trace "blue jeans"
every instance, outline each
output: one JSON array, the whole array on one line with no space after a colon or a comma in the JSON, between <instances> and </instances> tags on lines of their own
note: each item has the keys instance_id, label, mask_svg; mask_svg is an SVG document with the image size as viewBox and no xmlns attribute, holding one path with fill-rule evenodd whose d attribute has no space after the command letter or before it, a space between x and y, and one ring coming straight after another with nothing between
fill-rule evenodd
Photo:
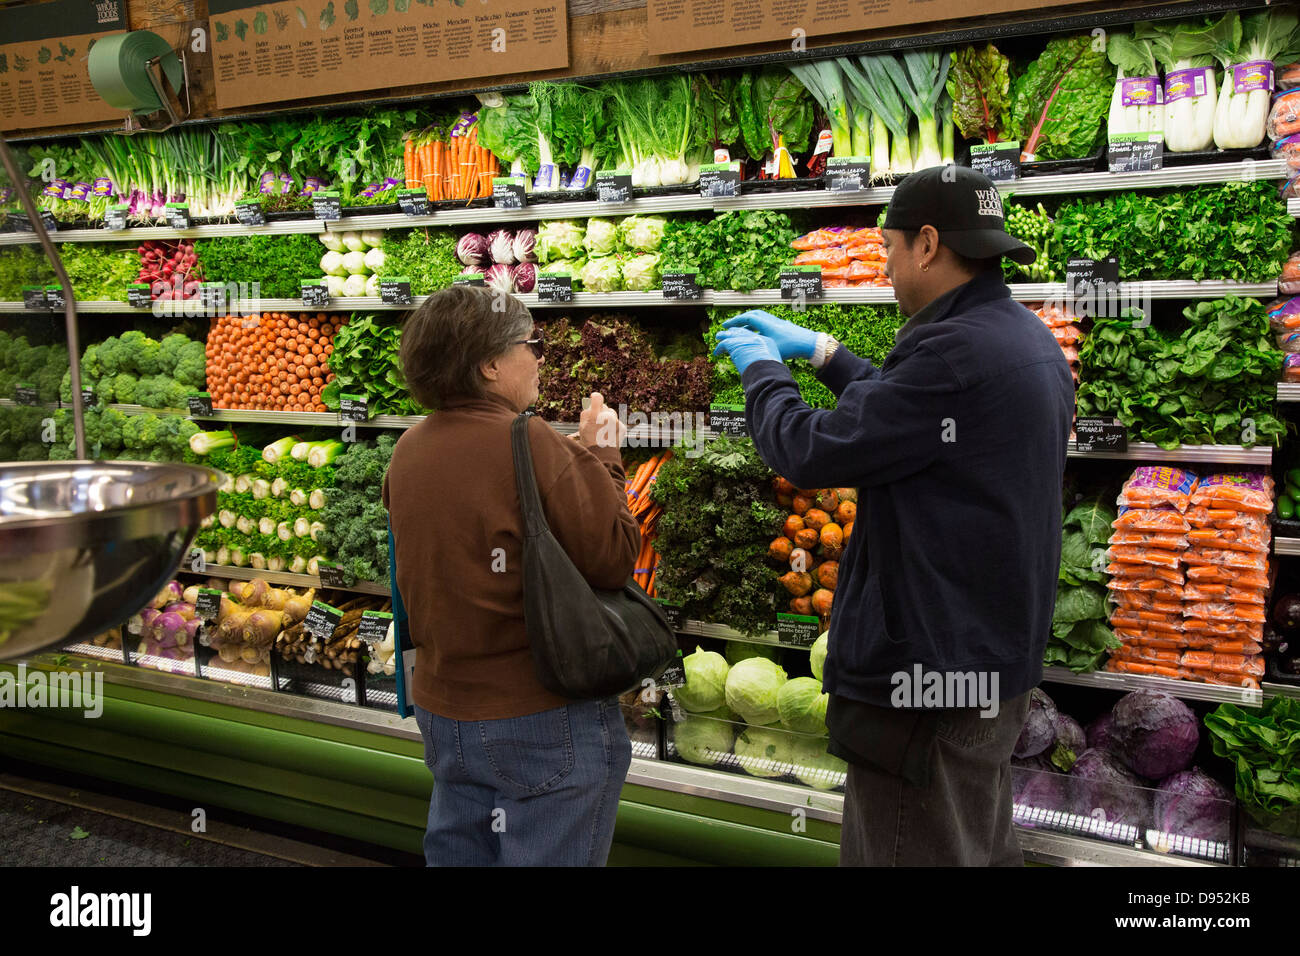
<instances>
[{"instance_id":1,"label":"blue jeans","mask_svg":"<svg viewBox=\"0 0 1300 956\"><path fill-rule=\"evenodd\" d=\"M414 708L425 746L425 758L434 778L424 849L428 866L604 866L611 846L621 789L630 765L631 747L616 697L605 701L583 701L521 717L478 721L457 721Z\"/></svg>"}]
</instances>

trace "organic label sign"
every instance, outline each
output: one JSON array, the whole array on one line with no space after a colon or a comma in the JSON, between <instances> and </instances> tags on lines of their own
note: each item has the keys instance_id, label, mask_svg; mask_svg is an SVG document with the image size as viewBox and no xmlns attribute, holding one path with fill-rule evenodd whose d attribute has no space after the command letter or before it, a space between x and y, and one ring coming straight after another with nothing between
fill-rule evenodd
<instances>
[{"instance_id":1,"label":"organic label sign","mask_svg":"<svg viewBox=\"0 0 1300 956\"><path fill-rule=\"evenodd\" d=\"M481 273L462 273L455 277L452 284L460 286L481 287L486 286L485 276Z\"/></svg>"},{"instance_id":2,"label":"organic label sign","mask_svg":"<svg viewBox=\"0 0 1300 956\"><path fill-rule=\"evenodd\" d=\"M389 612L364 611L358 629L358 638L370 646L381 643L386 639L389 626L393 617Z\"/></svg>"},{"instance_id":3,"label":"organic label sign","mask_svg":"<svg viewBox=\"0 0 1300 956\"><path fill-rule=\"evenodd\" d=\"M1108 418L1078 418L1075 427L1077 451L1086 453L1098 451L1117 452L1127 452L1127 431L1125 426L1117 420Z\"/></svg>"},{"instance_id":4,"label":"organic label sign","mask_svg":"<svg viewBox=\"0 0 1300 956\"><path fill-rule=\"evenodd\" d=\"M303 304L309 308L318 308L329 305L329 286L323 278L303 278Z\"/></svg>"},{"instance_id":5,"label":"organic label sign","mask_svg":"<svg viewBox=\"0 0 1300 956\"><path fill-rule=\"evenodd\" d=\"M814 298L823 296L822 274L820 265L784 266L780 274L780 294L782 299L805 298Z\"/></svg>"},{"instance_id":6,"label":"organic label sign","mask_svg":"<svg viewBox=\"0 0 1300 956\"><path fill-rule=\"evenodd\" d=\"M47 308L54 310L61 310L65 308L66 304L62 287L59 285L46 286L45 295Z\"/></svg>"},{"instance_id":7,"label":"organic label sign","mask_svg":"<svg viewBox=\"0 0 1300 956\"><path fill-rule=\"evenodd\" d=\"M150 287L148 284L140 283L136 283L127 286L127 303L132 308L143 308L150 307L152 303Z\"/></svg>"},{"instance_id":8,"label":"organic label sign","mask_svg":"<svg viewBox=\"0 0 1300 956\"><path fill-rule=\"evenodd\" d=\"M572 301L573 295L571 274L567 272L542 272L537 274L535 289L539 302L565 302Z\"/></svg>"},{"instance_id":9,"label":"organic label sign","mask_svg":"<svg viewBox=\"0 0 1300 956\"><path fill-rule=\"evenodd\" d=\"M195 614L206 621L214 620L219 616L222 594L220 590L209 588L200 588L195 603Z\"/></svg>"},{"instance_id":10,"label":"organic label sign","mask_svg":"<svg viewBox=\"0 0 1300 956\"><path fill-rule=\"evenodd\" d=\"M343 614L339 609L320 601L314 601L311 606L303 622L303 628L307 633L324 641L328 640L332 635Z\"/></svg>"},{"instance_id":11,"label":"organic label sign","mask_svg":"<svg viewBox=\"0 0 1300 956\"><path fill-rule=\"evenodd\" d=\"M681 605L664 601L666 600L655 598L656 602L659 604L665 615L671 628L675 631L680 631L684 622Z\"/></svg>"},{"instance_id":12,"label":"organic label sign","mask_svg":"<svg viewBox=\"0 0 1300 956\"><path fill-rule=\"evenodd\" d=\"M322 586L329 587L344 588L350 586L352 580L344 569L335 564L327 562L318 562L318 576L321 582Z\"/></svg>"},{"instance_id":13,"label":"organic label sign","mask_svg":"<svg viewBox=\"0 0 1300 956\"><path fill-rule=\"evenodd\" d=\"M782 643L792 646L805 647L811 646L816 640L819 634L820 623L819 618L813 616L781 613L777 615L778 621L777 626L778 640Z\"/></svg>"},{"instance_id":14,"label":"organic label sign","mask_svg":"<svg viewBox=\"0 0 1300 956\"><path fill-rule=\"evenodd\" d=\"M1108 170L1112 173L1123 173L1158 170L1163 168L1163 133L1146 133L1111 135L1108 140Z\"/></svg>"},{"instance_id":15,"label":"organic label sign","mask_svg":"<svg viewBox=\"0 0 1300 956\"><path fill-rule=\"evenodd\" d=\"M164 208L166 221L170 227L180 230L185 230L191 228L191 217L188 205L183 203L167 203Z\"/></svg>"},{"instance_id":16,"label":"organic label sign","mask_svg":"<svg viewBox=\"0 0 1300 956\"><path fill-rule=\"evenodd\" d=\"M703 291L698 284L698 270L690 270L678 270L662 273L662 293L664 298L677 299L702 299Z\"/></svg>"},{"instance_id":17,"label":"organic label sign","mask_svg":"<svg viewBox=\"0 0 1300 956\"><path fill-rule=\"evenodd\" d=\"M413 301L410 280L406 277L395 277L391 278L382 278L379 283L381 303L395 305L411 305Z\"/></svg>"},{"instance_id":18,"label":"organic label sign","mask_svg":"<svg viewBox=\"0 0 1300 956\"><path fill-rule=\"evenodd\" d=\"M515 177L500 177L492 179L493 189L492 195L494 207L504 209L521 209L526 207L527 202L525 181L521 178Z\"/></svg>"},{"instance_id":19,"label":"organic label sign","mask_svg":"<svg viewBox=\"0 0 1300 956\"><path fill-rule=\"evenodd\" d=\"M370 418L366 396L353 394L340 394L339 416L341 421L364 422Z\"/></svg>"},{"instance_id":20,"label":"organic label sign","mask_svg":"<svg viewBox=\"0 0 1300 956\"><path fill-rule=\"evenodd\" d=\"M316 219L322 221L335 221L341 219L341 200L339 191L323 190L317 190L312 193L312 204L313 214Z\"/></svg>"},{"instance_id":21,"label":"organic label sign","mask_svg":"<svg viewBox=\"0 0 1300 956\"><path fill-rule=\"evenodd\" d=\"M407 189L397 192L397 199L400 210L405 216L427 216L431 214L431 206L425 189Z\"/></svg>"},{"instance_id":22,"label":"organic label sign","mask_svg":"<svg viewBox=\"0 0 1300 956\"><path fill-rule=\"evenodd\" d=\"M709 424L710 430L723 435L736 436L744 436L748 434L747 430L744 405L718 404L712 404L709 411Z\"/></svg>"},{"instance_id":23,"label":"organic label sign","mask_svg":"<svg viewBox=\"0 0 1300 956\"><path fill-rule=\"evenodd\" d=\"M985 174L993 182L1017 180L1020 175L1020 165L1021 147L1019 141L1006 141L992 144L975 144L970 147L970 158L971 168Z\"/></svg>"},{"instance_id":24,"label":"organic label sign","mask_svg":"<svg viewBox=\"0 0 1300 956\"><path fill-rule=\"evenodd\" d=\"M86 59L90 45L98 39L128 29L128 4L122 0L57 0L20 6L6 5L0 12L0 130L17 130L56 126L73 126L107 120L121 120L124 113L108 104L94 89L87 71Z\"/></svg>"},{"instance_id":25,"label":"organic label sign","mask_svg":"<svg viewBox=\"0 0 1300 956\"><path fill-rule=\"evenodd\" d=\"M434 0L238 0L209 0L207 7L212 67L218 108L225 109L251 104L322 97L375 89L441 83L479 77L562 69L569 65L567 6L554 0L500 0L445 3Z\"/></svg>"},{"instance_id":26,"label":"organic label sign","mask_svg":"<svg viewBox=\"0 0 1300 956\"><path fill-rule=\"evenodd\" d=\"M597 201L611 203L623 203L631 201L633 197L632 175L630 170L622 169L597 171L596 178Z\"/></svg>"},{"instance_id":27,"label":"organic label sign","mask_svg":"<svg viewBox=\"0 0 1300 956\"><path fill-rule=\"evenodd\" d=\"M246 226L260 226L266 224L266 219L260 199L239 200L235 206L235 214L239 223Z\"/></svg>"},{"instance_id":28,"label":"organic label sign","mask_svg":"<svg viewBox=\"0 0 1300 956\"><path fill-rule=\"evenodd\" d=\"M126 205L116 205L109 208L105 214L105 230L123 230L127 228L127 215L130 207Z\"/></svg>"},{"instance_id":29,"label":"organic label sign","mask_svg":"<svg viewBox=\"0 0 1300 956\"><path fill-rule=\"evenodd\" d=\"M210 392L200 392L187 395L187 406L190 417L211 417L213 413L213 407Z\"/></svg>"},{"instance_id":30,"label":"organic label sign","mask_svg":"<svg viewBox=\"0 0 1300 956\"><path fill-rule=\"evenodd\" d=\"M700 195L705 198L734 198L739 192L740 175L738 165L733 163L716 163L701 165L699 183Z\"/></svg>"},{"instance_id":31,"label":"organic label sign","mask_svg":"<svg viewBox=\"0 0 1300 956\"><path fill-rule=\"evenodd\" d=\"M834 192L858 192L868 188L870 177L870 160L866 157L851 157L831 157L827 160L826 173L826 185L828 190Z\"/></svg>"}]
</instances>

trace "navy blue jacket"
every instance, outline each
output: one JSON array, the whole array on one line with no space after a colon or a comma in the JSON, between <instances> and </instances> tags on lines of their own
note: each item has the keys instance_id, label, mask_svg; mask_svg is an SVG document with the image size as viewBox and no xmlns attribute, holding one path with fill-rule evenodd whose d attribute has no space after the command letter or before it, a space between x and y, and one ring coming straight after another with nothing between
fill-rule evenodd
<instances>
[{"instance_id":1,"label":"navy blue jacket","mask_svg":"<svg viewBox=\"0 0 1300 956\"><path fill-rule=\"evenodd\" d=\"M1061 490L1074 404L1073 379L1061 349L1041 320L1014 300L997 274L984 274L967 283L929 323L905 329L881 368L840 347L818 376L839 397L836 410L814 410L803 402L790 372L781 361L755 361L743 373L748 427L764 462L800 488L855 487L860 491L855 526L840 563L823 684L828 693L880 706L891 706L892 675L920 664L925 671L997 673L999 699L1015 698L1038 684L1055 601L1061 538Z\"/></svg>"}]
</instances>

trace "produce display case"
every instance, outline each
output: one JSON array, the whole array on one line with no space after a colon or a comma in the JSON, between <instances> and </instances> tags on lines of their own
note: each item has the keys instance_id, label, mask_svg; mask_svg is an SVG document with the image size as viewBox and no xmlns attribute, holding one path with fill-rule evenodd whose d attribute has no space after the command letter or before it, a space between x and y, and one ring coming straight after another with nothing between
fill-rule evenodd
<instances>
[{"instance_id":1,"label":"produce display case","mask_svg":"<svg viewBox=\"0 0 1300 956\"><path fill-rule=\"evenodd\" d=\"M1158 790L1112 782L1079 779L1059 774L1013 766L1013 819L1019 827L1080 836L1162 854L1171 854L1212 863L1229 864L1237 859L1238 846L1234 826L1235 801L1207 795L1172 797Z\"/></svg>"}]
</instances>

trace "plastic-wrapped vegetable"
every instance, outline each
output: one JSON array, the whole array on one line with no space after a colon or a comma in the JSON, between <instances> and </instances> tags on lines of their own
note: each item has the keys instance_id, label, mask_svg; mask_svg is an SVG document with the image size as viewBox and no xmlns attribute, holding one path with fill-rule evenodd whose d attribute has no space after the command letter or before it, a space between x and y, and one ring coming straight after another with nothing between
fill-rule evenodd
<instances>
[{"instance_id":1,"label":"plastic-wrapped vegetable","mask_svg":"<svg viewBox=\"0 0 1300 956\"><path fill-rule=\"evenodd\" d=\"M475 268L486 264L489 260L489 244L487 238L479 233L466 233L458 242L456 249L456 257L462 264Z\"/></svg>"},{"instance_id":2,"label":"plastic-wrapped vegetable","mask_svg":"<svg viewBox=\"0 0 1300 956\"><path fill-rule=\"evenodd\" d=\"M519 229L515 234L513 242L513 254L516 261L520 263L534 263L538 261L536 251L537 231L530 228Z\"/></svg>"},{"instance_id":3,"label":"plastic-wrapped vegetable","mask_svg":"<svg viewBox=\"0 0 1300 956\"><path fill-rule=\"evenodd\" d=\"M489 254L492 261L497 264L512 265L516 260L514 252L514 238L512 233L507 230L499 229L488 234Z\"/></svg>"}]
</instances>

